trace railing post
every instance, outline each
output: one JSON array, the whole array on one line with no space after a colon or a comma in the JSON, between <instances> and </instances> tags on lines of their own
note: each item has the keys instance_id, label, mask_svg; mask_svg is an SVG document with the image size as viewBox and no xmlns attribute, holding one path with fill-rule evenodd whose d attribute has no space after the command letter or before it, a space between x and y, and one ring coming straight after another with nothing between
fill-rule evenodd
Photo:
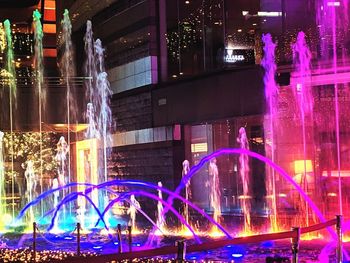
<instances>
[{"instance_id":1,"label":"railing post","mask_svg":"<svg viewBox=\"0 0 350 263\"><path fill-rule=\"evenodd\" d=\"M80 235L81 225L78 221L76 228L77 228L77 256L80 256L81 251L80 240Z\"/></svg>"},{"instance_id":2,"label":"railing post","mask_svg":"<svg viewBox=\"0 0 350 263\"><path fill-rule=\"evenodd\" d=\"M336 262L339 263L343 262L342 245L342 217L341 215L337 215L336 218L336 223L337 241L336 258Z\"/></svg>"},{"instance_id":3,"label":"railing post","mask_svg":"<svg viewBox=\"0 0 350 263\"><path fill-rule=\"evenodd\" d=\"M121 224L118 224L117 226L117 230L118 244L119 244L118 249L118 253L122 253L122 239L121 228Z\"/></svg>"},{"instance_id":4,"label":"railing post","mask_svg":"<svg viewBox=\"0 0 350 263\"><path fill-rule=\"evenodd\" d=\"M185 260L186 254L186 242L183 240L178 240L180 241L176 241L177 251L176 263L177 262L183 262Z\"/></svg>"},{"instance_id":5,"label":"railing post","mask_svg":"<svg viewBox=\"0 0 350 263\"><path fill-rule=\"evenodd\" d=\"M33 222L33 262L36 262L36 243L37 231L36 233L37 229L37 225L36 222Z\"/></svg>"},{"instance_id":6,"label":"railing post","mask_svg":"<svg viewBox=\"0 0 350 263\"><path fill-rule=\"evenodd\" d=\"M300 238L300 228L298 227L292 227L292 231L295 232L295 233L292 239L292 263L298 263L299 244Z\"/></svg>"},{"instance_id":7,"label":"railing post","mask_svg":"<svg viewBox=\"0 0 350 263\"><path fill-rule=\"evenodd\" d=\"M132 252L132 227L130 224L128 227L128 240L129 248L129 252Z\"/></svg>"}]
</instances>

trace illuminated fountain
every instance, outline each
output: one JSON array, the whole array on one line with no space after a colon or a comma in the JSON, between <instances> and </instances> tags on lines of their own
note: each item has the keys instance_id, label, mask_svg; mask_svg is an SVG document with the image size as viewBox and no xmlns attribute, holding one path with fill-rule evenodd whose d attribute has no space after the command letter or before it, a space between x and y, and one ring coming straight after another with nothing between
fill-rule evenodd
<instances>
[{"instance_id":1,"label":"illuminated fountain","mask_svg":"<svg viewBox=\"0 0 350 263\"><path fill-rule=\"evenodd\" d=\"M5 182L5 169L4 165L3 148L3 139L4 133L0 131L0 213L3 217L6 213L7 215L6 201Z\"/></svg>"},{"instance_id":2,"label":"illuminated fountain","mask_svg":"<svg viewBox=\"0 0 350 263\"><path fill-rule=\"evenodd\" d=\"M273 162L275 162L275 145L274 130L277 125L276 107L275 106L277 101L278 91L277 85L275 80L275 76L277 67L275 61L275 54L276 44L274 43L270 34L262 35L262 40L264 44L264 56L261 63L265 71L264 78L265 91L266 109L266 113L264 122L265 134L265 147L266 155L270 157ZM268 206L271 210L270 217L271 228L274 232L278 230L277 215L276 190L276 174L274 170L270 168L267 172L266 180L265 184L267 195Z\"/></svg>"},{"instance_id":3,"label":"illuminated fountain","mask_svg":"<svg viewBox=\"0 0 350 263\"><path fill-rule=\"evenodd\" d=\"M163 211L163 201L162 203L163 197L161 189L158 189L158 197L159 199L157 203L157 222L156 220L157 227L160 231L164 232L166 228L166 223ZM162 188L162 183L160 182L158 182L158 187Z\"/></svg>"},{"instance_id":4,"label":"illuminated fountain","mask_svg":"<svg viewBox=\"0 0 350 263\"><path fill-rule=\"evenodd\" d=\"M29 160L27 162L27 166L24 175L25 175L26 183L26 190L25 194L28 203L35 199L37 195L37 193L36 193L38 181L38 177L35 173L33 165L33 161ZM31 222L35 221L34 220L34 213L32 208L31 207L28 221Z\"/></svg>"},{"instance_id":5,"label":"illuminated fountain","mask_svg":"<svg viewBox=\"0 0 350 263\"><path fill-rule=\"evenodd\" d=\"M221 196L220 185L218 168L216 162L217 162L215 157L209 162L209 169L208 167L209 175L209 185L208 183L210 195L209 193L209 195L210 205L213 210L213 220L219 223L220 222L221 212L221 200L220 202ZM216 227L213 231L217 231Z\"/></svg>"},{"instance_id":6,"label":"illuminated fountain","mask_svg":"<svg viewBox=\"0 0 350 263\"><path fill-rule=\"evenodd\" d=\"M108 235L115 225L110 222L110 213L115 203L128 202L124 216L114 220L125 224L128 220L134 231L137 227L136 214L144 216L159 233L175 236L178 229L187 228L196 242L201 243L201 235L210 235L215 231L229 238L243 226L237 223L233 229L226 230L222 225L222 195L217 158L228 153L238 155L239 175L241 183L239 200L244 220L244 234L255 232L251 185L254 178L253 170L249 166L249 158L255 158L266 164L267 178L266 183L269 217L272 230L288 228L292 225L308 225L318 221L324 221L325 217L315 190L324 177L317 154L320 150L314 140L318 121L313 112L316 105L313 100L310 60L310 53L307 47L304 34L300 33L294 46L294 71L290 87L278 90L275 82L276 66L274 59L275 46L270 35L263 35L265 57L262 63L265 70L265 91L267 106L267 115L264 120L266 144L265 148L268 158L249 151L249 143L245 128L240 127L237 141L241 149L225 149L214 152L206 156L191 168L187 159L183 162L181 183L174 192L163 187L161 181L156 185L140 181L115 180L109 181L107 168L108 152L111 145L112 115L108 104L111 93L104 63L104 51L100 40L94 41L90 22L88 22L85 38L85 48L87 60L85 64L85 82L87 90L86 132L79 134L77 141L71 137L72 127L78 118L75 111L73 86L71 80L74 76L70 37L71 25L66 11L63 22L63 62L61 66L64 81L67 88L67 132L57 140L55 156L57 171L47 192L43 191L42 185L39 193L36 186L43 177L43 157L37 167L27 155L24 174L26 181L26 196L28 203L18 216L22 219L26 212L29 218L27 223L39 219L39 214L52 221L47 229L59 230L60 222L66 223L66 217L59 216L61 211L65 211L72 222L68 223L70 232L75 222L79 221L85 230L94 231L95 226L99 230L103 227ZM207 168L208 172L209 208L199 207L191 202L191 187L190 180L199 170ZM151 199L154 204L154 210L142 212L138 197ZM209 228L201 227L195 230L191 219L198 215L209 222ZM39 55L37 63L37 92L41 94L43 82ZM41 213L34 206L52 200L53 206ZM175 225L166 224L166 215L168 211L174 213ZM3 157L0 152L0 179L4 180ZM40 155L43 151L43 134L40 126ZM180 210L173 206L173 199L181 200ZM6 206L1 200L0 213L6 214ZM295 210L288 213L283 208L285 203ZM0 199L5 198L4 187L0 185ZM288 110L279 107L286 101L290 102ZM71 165L72 160L77 162L77 170L75 174ZM212 218L202 210L207 209L214 214ZM34 22L39 23L40 17L37 13ZM2 150L2 136L0 132L0 151ZM7 152L12 160L14 150ZM38 41L38 54L40 54L40 39ZM337 190L341 197L341 184ZM43 110L39 104L39 116ZM331 168L330 177L334 177ZM43 223L43 228L49 224Z\"/></svg>"},{"instance_id":7,"label":"illuminated fountain","mask_svg":"<svg viewBox=\"0 0 350 263\"><path fill-rule=\"evenodd\" d=\"M129 224L132 228L132 230L136 230L136 215L137 211L141 209L140 203L136 200L135 195L132 194L130 197L130 206L128 210L127 209L127 213L130 217Z\"/></svg>"},{"instance_id":8,"label":"illuminated fountain","mask_svg":"<svg viewBox=\"0 0 350 263\"><path fill-rule=\"evenodd\" d=\"M14 201L15 178L14 163L14 148L13 150L14 142L13 136L14 126L14 110L16 109L17 101L17 87L15 79L16 75L14 62L13 45L12 40L11 25L9 20L4 20L4 27L6 38L6 69L8 74L9 100L9 110L10 132L10 148L8 152L11 157L11 189L12 196L11 197ZM12 201L12 219L15 215L15 205Z\"/></svg>"},{"instance_id":9,"label":"illuminated fountain","mask_svg":"<svg viewBox=\"0 0 350 263\"><path fill-rule=\"evenodd\" d=\"M190 170L190 165L188 160L184 160L182 164L183 166L182 174L182 178L187 175L187 174ZM185 199L188 200L190 199L191 195L190 183L189 181L186 185L185 192ZM189 223L189 214L188 205L186 204L184 204L184 213L183 213L187 223Z\"/></svg>"},{"instance_id":10,"label":"illuminated fountain","mask_svg":"<svg viewBox=\"0 0 350 263\"><path fill-rule=\"evenodd\" d=\"M87 90L87 98L89 102L87 105L88 130L86 134L87 139L90 139L90 152L92 152L94 147L94 140L98 139L99 149L102 149L101 153L96 153L99 165L99 169L97 171L97 183L107 182L108 178L107 163L109 153L109 149L111 145L111 136L110 134L113 128L113 124L112 115L110 107L110 98L111 94L110 86L104 64L104 50L101 41L98 39L94 42L91 21L87 21L86 28L86 33L84 38L85 44L85 52L86 58L84 70L86 75L88 77L85 83ZM103 209L108 204L108 194L100 194L98 200L100 209Z\"/></svg>"},{"instance_id":11,"label":"illuminated fountain","mask_svg":"<svg viewBox=\"0 0 350 263\"><path fill-rule=\"evenodd\" d=\"M308 168L308 160L312 159L314 146L313 139L313 107L314 105L313 100L312 87L308 84L310 81L311 70L310 69L311 53L307 46L304 33L299 31L296 42L293 46L293 56L295 67L295 73L298 77L298 83L291 83L293 90L293 100L295 103L294 117L298 124L301 125L301 151L298 152L295 148L295 154L301 157L299 163L302 163L302 172L296 175L296 180L303 188L305 192L309 192L315 189L312 187L313 179ZM307 205L300 202L301 210L301 214L305 214L305 221L306 225L309 225L309 209Z\"/></svg>"},{"instance_id":12,"label":"illuminated fountain","mask_svg":"<svg viewBox=\"0 0 350 263\"><path fill-rule=\"evenodd\" d=\"M35 94L37 98L38 103L38 113L39 131L40 139L39 137L40 149L40 166L39 170L40 186L40 191L44 192L43 183L43 127L42 129L44 110L42 109L46 109L46 102L47 96L46 91L46 87L44 84L44 76L43 53L43 46L42 42L44 34L41 23L41 14L36 9L33 13L34 40L34 58L35 80ZM44 206L42 205L41 215L43 214L43 210Z\"/></svg>"},{"instance_id":13,"label":"illuminated fountain","mask_svg":"<svg viewBox=\"0 0 350 263\"><path fill-rule=\"evenodd\" d=\"M249 159L247 155L243 154L242 153L239 157L239 165L240 169L239 169L241 180L242 181L243 193L241 197L241 204L244 220L244 233L251 233L252 229L251 228L251 199L249 187L250 187L250 176ZM249 145L245 129L246 128L242 127L239 130L239 135L237 139L237 140L240 145L241 149L249 150Z\"/></svg>"}]
</instances>

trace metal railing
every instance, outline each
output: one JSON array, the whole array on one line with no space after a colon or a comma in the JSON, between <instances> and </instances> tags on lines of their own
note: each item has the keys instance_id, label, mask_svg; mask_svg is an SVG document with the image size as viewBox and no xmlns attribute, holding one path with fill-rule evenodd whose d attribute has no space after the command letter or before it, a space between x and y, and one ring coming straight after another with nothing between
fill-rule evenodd
<instances>
[{"instance_id":1,"label":"metal railing","mask_svg":"<svg viewBox=\"0 0 350 263\"><path fill-rule=\"evenodd\" d=\"M306 227L294 227L289 231L248 236L222 240L215 240L205 243L186 246L185 241L178 241L175 245L165 246L158 248L136 251L132 251L131 227L128 227L129 247L129 252L122 252L121 226L119 224L117 233L119 245L118 254L113 254L101 255L90 258L83 258L79 257L80 253L80 230L77 231L77 253L78 257L71 258L61 261L62 262L78 263L82 262L86 263L87 262L102 263L114 261L130 260L138 258L149 258L172 254L176 254L179 261L184 260L186 252L190 253L217 249L231 245L237 245L257 243L274 240L277 240L291 238L292 263L297 263L298 259L300 239L301 235L321 230L335 225L336 227L337 238L336 259L337 263L343 262L342 243L342 216L338 215L336 218L322 223ZM36 248L36 223L33 223L33 250L34 258L35 260ZM77 229L80 229L80 223L77 224Z\"/></svg>"}]
</instances>

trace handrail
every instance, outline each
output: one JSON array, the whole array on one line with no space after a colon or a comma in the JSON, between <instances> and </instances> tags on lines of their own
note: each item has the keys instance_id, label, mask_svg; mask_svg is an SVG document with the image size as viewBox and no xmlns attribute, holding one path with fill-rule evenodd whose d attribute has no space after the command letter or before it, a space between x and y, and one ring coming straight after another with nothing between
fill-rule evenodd
<instances>
[{"instance_id":1,"label":"handrail","mask_svg":"<svg viewBox=\"0 0 350 263\"><path fill-rule=\"evenodd\" d=\"M325 222L310 226L301 228L300 229L301 234L304 234L317 231L331 226L334 225L336 225L337 221L336 217L335 219L330 220Z\"/></svg>"},{"instance_id":2,"label":"handrail","mask_svg":"<svg viewBox=\"0 0 350 263\"><path fill-rule=\"evenodd\" d=\"M230 245L237 245L242 244L257 243L271 240L275 240L291 238L293 239L298 238L299 234L298 232L291 230L293 231L288 231L273 233L262 234L243 237L239 237L231 239L220 240L216 240L205 243L199 244L194 244L186 247L186 251L190 253L193 252L204 251L216 249ZM172 254L176 254L177 250L177 246L163 246L163 247L151 249L130 252L115 254L101 255L91 258L91 262L98 263L104 263L110 261L130 260L137 258L144 258L153 257ZM337 219L333 219L328 221L311 226L307 227L300 228L300 234L304 234L320 230L337 224ZM83 262L85 263L89 261L89 258L74 257L76 258L70 258L63 261L64 262L78 263Z\"/></svg>"}]
</instances>

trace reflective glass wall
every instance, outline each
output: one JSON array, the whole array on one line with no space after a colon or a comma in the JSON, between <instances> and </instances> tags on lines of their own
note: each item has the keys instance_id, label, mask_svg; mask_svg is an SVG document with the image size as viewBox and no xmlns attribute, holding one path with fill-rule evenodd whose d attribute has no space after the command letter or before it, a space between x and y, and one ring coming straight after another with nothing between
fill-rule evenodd
<instances>
[{"instance_id":1,"label":"reflective glass wall","mask_svg":"<svg viewBox=\"0 0 350 263\"><path fill-rule=\"evenodd\" d=\"M200 74L225 68L236 67L259 64L262 56L262 48L261 37L263 33L271 33L278 45L277 50L277 59L280 64L290 63L292 58L291 43L295 41L296 35L301 29L306 33L312 54L317 58L320 48L318 44L318 28L316 24L316 10L317 6L315 0L296 0L292 1L282 0L239 0L235 1L223 0L168 0L166 8L167 22L168 73L168 78L171 79Z\"/></svg>"}]
</instances>

